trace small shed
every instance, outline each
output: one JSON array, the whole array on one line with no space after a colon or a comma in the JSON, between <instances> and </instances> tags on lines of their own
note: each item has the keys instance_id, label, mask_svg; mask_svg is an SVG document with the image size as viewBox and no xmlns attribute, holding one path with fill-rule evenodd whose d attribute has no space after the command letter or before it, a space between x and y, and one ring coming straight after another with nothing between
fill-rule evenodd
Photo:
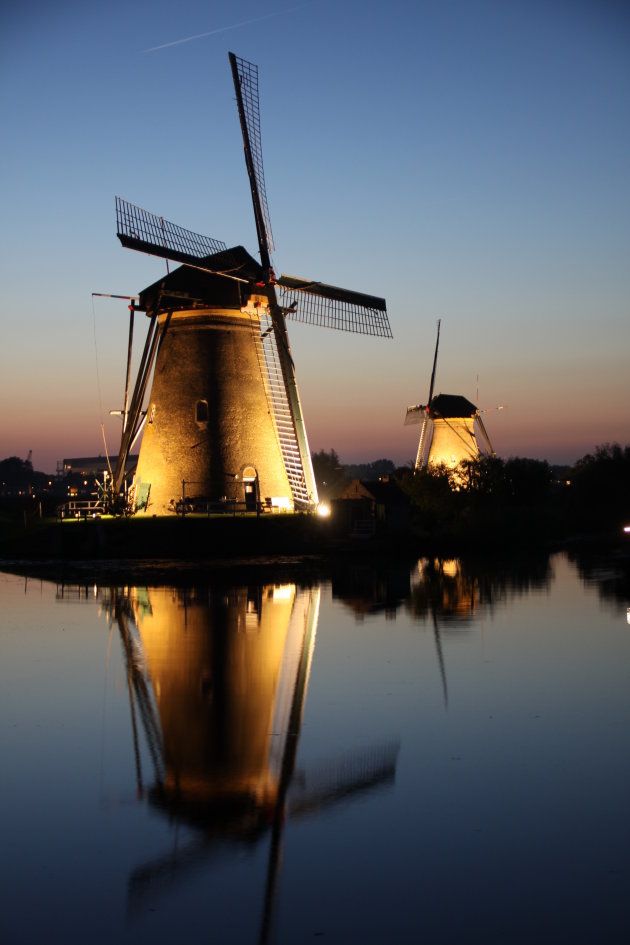
<instances>
[{"instance_id":1,"label":"small shed","mask_svg":"<svg viewBox=\"0 0 630 945\"><path fill-rule=\"evenodd\" d=\"M409 499L394 479L384 477L377 480L368 480L354 479L343 491L340 497L332 502L334 516L343 529L358 536L367 536L377 533L403 532L407 527L409 518Z\"/></svg>"}]
</instances>

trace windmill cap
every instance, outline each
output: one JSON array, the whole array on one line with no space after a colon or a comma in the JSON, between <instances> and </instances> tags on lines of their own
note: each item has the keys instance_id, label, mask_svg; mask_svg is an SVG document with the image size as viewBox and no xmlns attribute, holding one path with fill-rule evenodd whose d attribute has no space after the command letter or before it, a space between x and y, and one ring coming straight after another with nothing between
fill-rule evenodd
<instances>
[{"instance_id":1,"label":"windmill cap","mask_svg":"<svg viewBox=\"0 0 630 945\"><path fill-rule=\"evenodd\" d=\"M466 398L460 395L439 394L431 400L430 407L430 413L444 418L468 417L473 416L477 413L477 407Z\"/></svg>"},{"instance_id":2,"label":"windmill cap","mask_svg":"<svg viewBox=\"0 0 630 945\"><path fill-rule=\"evenodd\" d=\"M224 305L228 307L240 307L239 282L234 281L234 277L254 284L260 281L264 274L262 267L241 245L198 259L198 268L191 265L182 265L143 290L140 294L138 308L145 311L156 308L162 310L174 307L185 307L187 297L192 302ZM224 278L222 274L229 276Z\"/></svg>"}]
</instances>

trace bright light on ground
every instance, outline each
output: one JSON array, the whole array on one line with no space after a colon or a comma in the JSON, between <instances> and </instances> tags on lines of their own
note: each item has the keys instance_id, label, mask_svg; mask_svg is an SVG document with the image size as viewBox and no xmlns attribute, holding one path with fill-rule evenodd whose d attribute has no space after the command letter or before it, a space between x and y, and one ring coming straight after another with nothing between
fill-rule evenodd
<instances>
[{"instance_id":1,"label":"bright light on ground","mask_svg":"<svg viewBox=\"0 0 630 945\"><path fill-rule=\"evenodd\" d=\"M325 503L320 503L317 507L317 514L321 517L326 517L330 516L331 511L330 506Z\"/></svg>"}]
</instances>

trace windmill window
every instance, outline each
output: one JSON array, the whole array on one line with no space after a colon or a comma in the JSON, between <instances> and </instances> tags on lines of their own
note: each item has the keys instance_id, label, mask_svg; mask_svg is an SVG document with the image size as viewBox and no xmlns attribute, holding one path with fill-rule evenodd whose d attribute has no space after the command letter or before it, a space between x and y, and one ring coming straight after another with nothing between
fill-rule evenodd
<instances>
[{"instance_id":1,"label":"windmill window","mask_svg":"<svg viewBox=\"0 0 630 945\"><path fill-rule=\"evenodd\" d=\"M207 423L209 418L208 403L206 400L198 400L196 403L196 408L195 415L197 423Z\"/></svg>"}]
</instances>

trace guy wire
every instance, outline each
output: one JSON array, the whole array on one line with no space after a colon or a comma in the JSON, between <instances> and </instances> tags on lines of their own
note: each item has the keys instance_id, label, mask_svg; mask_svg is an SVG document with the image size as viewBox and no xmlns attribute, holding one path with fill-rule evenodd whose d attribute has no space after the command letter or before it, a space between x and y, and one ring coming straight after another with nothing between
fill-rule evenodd
<instances>
[{"instance_id":1,"label":"guy wire","mask_svg":"<svg viewBox=\"0 0 630 945\"><path fill-rule=\"evenodd\" d=\"M95 308L94 303L94 296L92 295L93 332L94 336L95 357L96 373L97 388L99 404L101 424L103 425L104 421L102 397L100 378L97 341Z\"/></svg>"}]
</instances>

